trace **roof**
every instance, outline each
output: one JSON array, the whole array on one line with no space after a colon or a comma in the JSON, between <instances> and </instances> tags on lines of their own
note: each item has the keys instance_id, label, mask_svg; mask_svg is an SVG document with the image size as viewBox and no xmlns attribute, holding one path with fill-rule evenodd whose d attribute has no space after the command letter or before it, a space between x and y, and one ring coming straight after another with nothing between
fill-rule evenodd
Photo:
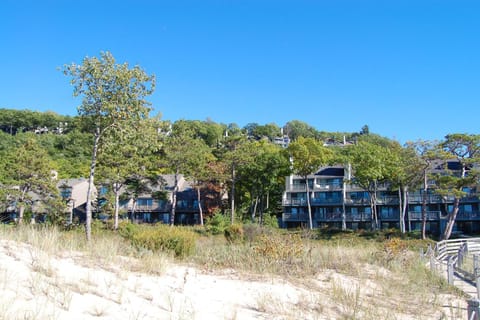
<instances>
[{"instance_id":1,"label":"roof","mask_svg":"<svg viewBox=\"0 0 480 320\"><path fill-rule=\"evenodd\" d=\"M73 187L73 186L89 181L85 178L72 178L70 179L60 179L57 183L57 188L66 187Z\"/></svg>"}]
</instances>

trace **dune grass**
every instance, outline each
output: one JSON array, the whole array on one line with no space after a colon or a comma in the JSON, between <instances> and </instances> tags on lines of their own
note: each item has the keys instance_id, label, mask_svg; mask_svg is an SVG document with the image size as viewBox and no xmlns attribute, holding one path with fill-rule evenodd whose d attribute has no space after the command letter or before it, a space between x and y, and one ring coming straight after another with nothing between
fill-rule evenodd
<instances>
[{"instance_id":1,"label":"dune grass","mask_svg":"<svg viewBox=\"0 0 480 320\"><path fill-rule=\"evenodd\" d=\"M300 314L308 318L321 318L324 313L337 315L339 319L400 319L404 317L419 319L454 319L464 315L465 311L461 304L463 297L442 278L427 269L419 254L419 248L428 244L417 240L386 236L382 234L374 236L357 233L340 233L328 236L304 231L290 232L283 230L256 228L250 230L234 241L228 240L222 235L211 235L204 233L197 237L195 249L189 256L180 258L176 263L188 263L196 266L200 269L214 272L223 269L233 269L241 277L258 280L278 277L306 289L309 294L292 308L282 310L285 319L294 318ZM82 229L65 231L43 225L8 226L2 225L0 229L0 238L28 244L35 248L33 254L38 262L37 271L45 274L49 273L49 266L42 255L50 255L60 257L80 255L79 261L87 265L106 269L121 268L121 272L142 272L152 275L159 275L175 261L174 254L148 250L134 245L131 241L118 233L98 227L93 228L91 243L87 243ZM266 313L274 312L269 308L276 305L275 297L265 295L257 298L258 304L251 307ZM64 289L63 296L63 305L68 306L70 292Z\"/></svg>"}]
</instances>

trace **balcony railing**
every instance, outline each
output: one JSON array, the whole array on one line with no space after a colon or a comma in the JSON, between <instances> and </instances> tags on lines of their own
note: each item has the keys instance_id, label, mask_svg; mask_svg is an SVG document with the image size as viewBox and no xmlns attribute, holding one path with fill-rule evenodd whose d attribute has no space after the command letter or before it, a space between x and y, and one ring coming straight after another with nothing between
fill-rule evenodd
<instances>
[{"instance_id":1,"label":"balcony railing","mask_svg":"<svg viewBox=\"0 0 480 320\"><path fill-rule=\"evenodd\" d=\"M170 211L171 205L169 204L158 204L154 203L152 204L142 205L138 205L138 203L135 207L135 211L138 212L163 212ZM127 208L128 211L132 211L133 208L130 204Z\"/></svg>"},{"instance_id":2,"label":"balcony railing","mask_svg":"<svg viewBox=\"0 0 480 320\"><path fill-rule=\"evenodd\" d=\"M480 212L478 211L474 211L476 212L459 212L457 215L456 219L459 220L467 221L470 220L480 220Z\"/></svg>"},{"instance_id":3,"label":"balcony railing","mask_svg":"<svg viewBox=\"0 0 480 320\"><path fill-rule=\"evenodd\" d=\"M340 204L342 203L342 199L340 198L331 198L327 199L319 198L313 198L311 202L311 203L316 205L321 204Z\"/></svg>"},{"instance_id":4,"label":"balcony railing","mask_svg":"<svg viewBox=\"0 0 480 320\"><path fill-rule=\"evenodd\" d=\"M440 215L440 211L427 211L426 214L426 219L429 220L439 220ZM422 220L422 213L420 212L415 212L411 211L408 213L409 215L410 220Z\"/></svg>"},{"instance_id":5,"label":"balcony railing","mask_svg":"<svg viewBox=\"0 0 480 320\"><path fill-rule=\"evenodd\" d=\"M315 214L315 219L319 221L342 221L342 213L340 212L333 212L329 213L319 213ZM371 220L371 214L367 213L346 213L345 217L347 222L369 221Z\"/></svg>"},{"instance_id":6,"label":"balcony railing","mask_svg":"<svg viewBox=\"0 0 480 320\"><path fill-rule=\"evenodd\" d=\"M377 200L377 204L398 204L399 202L399 201L398 197L388 196L384 196L382 197L378 197Z\"/></svg>"},{"instance_id":7,"label":"balcony railing","mask_svg":"<svg viewBox=\"0 0 480 320\"><path fill-rule=\"evenodd\" d=\"M370 204L370 200L365 198L359 198L353 199L347 198L345 201L346 204L364 205L368 205Z\"/></svg>"},{"instance_id":8,"label":"balcony railing","mask_svg":"<svg viewBox=\"0 0 480 320\"><path fill-rule=\"evenodd\" d=\"M308 213L283 213L282 217L283 221L308 221Z\"/></svg>"},{"instance_id":9,"label":"balcony railing","mask_svg":"<svg viewBox=\"0 0 480 320\"><path fill-rule=\"evenodd\" d=\"M285 206L305 206L307 205L307 201L304 199L285 199L282 201L282 205Z\"/></svg>"}]
</instances>

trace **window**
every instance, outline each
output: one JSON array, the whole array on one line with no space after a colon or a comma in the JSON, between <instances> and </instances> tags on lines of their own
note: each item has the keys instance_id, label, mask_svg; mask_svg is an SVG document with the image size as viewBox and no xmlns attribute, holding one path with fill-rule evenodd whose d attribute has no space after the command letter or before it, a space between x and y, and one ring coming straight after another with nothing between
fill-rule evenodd
<instances>
[{"instance_id":1,"label":"window","mask_svg":"<svg viewBox=\"0 0 480 320\"><path fill-rule=\"evenodd\" d=\"M108 192L108 187L103 185L102 185L99 190L99 196L103 196L107 194Z\"/></svg>"},{"instance_id":2,"label":"window","mask_svg":"<svg viewBox=\"0 0 480 320\"><path fill-rule=\"evenodd\" d=\"M66 188L62 188L61 191L61 197L64 199L70 199L71 197L72 192L72 188L68 187Z\"/></svg>"},{"instance_id":3,"label":"window","mask_svg":"<svg viewBox=\"0 0 480 320\"><path fill-rule=\"evenodd\" d=\"M140 206L152 206L153 202L153 199L151 198L139 198L137 201L137 205Z\"/></svg>"}]
</instances>

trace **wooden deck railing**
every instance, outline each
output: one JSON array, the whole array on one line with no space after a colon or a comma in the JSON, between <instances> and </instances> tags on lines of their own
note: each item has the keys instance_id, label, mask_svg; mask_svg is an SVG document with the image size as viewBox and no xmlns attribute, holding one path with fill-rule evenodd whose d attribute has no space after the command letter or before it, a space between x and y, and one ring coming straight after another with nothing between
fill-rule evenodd
<instances>
[{"instance_id":1,"label":"wooden deck railing","mask_svg":"<svg viewBox=\"0 0 480 320\"><path fill-rule=\"evenodd\" d=\"M426 254L430 257L430 266L432 270L438 272L445 269L446 265L448 283L453 286L454 274L476 287L477 295L476 299L468 299L468 320L480 319L480 238L469 238L467 239L458 239L446 240L438 242L434 248L429 246Z\"/></svg>"}]
</instances>

